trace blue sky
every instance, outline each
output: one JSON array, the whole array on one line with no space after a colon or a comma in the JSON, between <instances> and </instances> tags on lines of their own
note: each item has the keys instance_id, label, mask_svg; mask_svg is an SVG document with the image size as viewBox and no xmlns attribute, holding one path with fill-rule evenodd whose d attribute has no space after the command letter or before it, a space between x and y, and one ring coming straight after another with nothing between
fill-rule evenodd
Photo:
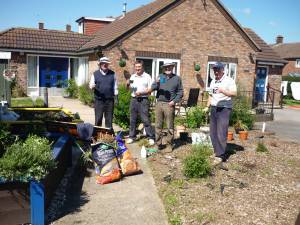
<instances>
[{"instance_id":1,"label":"blue sky","mask_svg":"<svg viewBox=\"0 0 300 225\"><path fill-rule=\"evenodd\" d=\"M6 0L1 2L0 19L0 31L12 27L31 27L36 28L39 21L44 22L47 29L55 29L64 30L66 24L72 24L72 31L77 31L77 25L74 21L82 16L95 17L117 16L122 13L122 5L124 0L34 0ZM279 34L284 35L284 42L300 42L300 1L296 0L287 0L283 1L279 0L220 0L223 4L239 22L242 26L251 28L268 43L274 43L275 37ZM127 0L128 6L128 10L131 10L152 1L153 0Z\"/></svg>"}]
</instances>

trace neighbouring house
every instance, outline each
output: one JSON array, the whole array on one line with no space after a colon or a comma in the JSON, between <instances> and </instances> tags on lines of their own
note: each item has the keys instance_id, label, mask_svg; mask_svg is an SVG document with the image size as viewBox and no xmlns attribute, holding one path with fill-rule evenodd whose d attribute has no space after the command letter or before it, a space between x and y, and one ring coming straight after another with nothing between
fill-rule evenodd
<instances>
[{"instance_id":1,"label":"neighbouring house","mask_svg":"<svg viewBox=\"0 0 300 225\"><path fill-rule=\"evenodd\" d=\"M299 76L300 78L300 42L294 43L284 43L284 37L280 35L278 35L276 39L276 44L271 45L272 48L284 59L288 61L288 63L284 66L282 74L285 75Z\"/></svg>"},{"instance_id":2,"label":"neighbouring house","mask_svg":"<svg viewBox=\"0 0 300 225\"><path fill-rule=\"evenodd\" d=\"M274 102L277 107L281 99L281 91L282 71L284 67L287 63L287 61L283 59L262 39L252 30L249 28L243 28L253 40L257 43L261 50L261 51L256 54L256 67L255 90L255 97L258 102L262 100L267 102L268 89L274 93Z\"/></svg>"},{"instance_id":3,"label":"neighbouring house","mask_svg":"<svg viewBox=\"0 0 300 225\"><path fill-rule=\"evenodd\" d=\"M197 80L197 76L202 78L201 90L206 90L213 76L212 65L217 61L221 61L226 64L226 74L236 80L241 90L253 93L257 87L257 80L259 80L259 96L252 95L253 99L259 101L265 101L267 83L272 87L280 89L280 85L282 69L286 62L279 57L271 48L250 29L243 29L223 5L217 0L156 0L151 3L124 14L120 17L99 19L84 17L77 20L79 27L79 33L68 31L57 31L42 29L13 28L0 33L0 51L11 53L10 63L18 68L18 77L28 95L35 95L39 93L41 87L51 87L53 95L60 93L61 84L60 80L75 78L79 85L87 81L91 75L97 68L97 58L104 55L112 60L111 68L117 72L119 82L125 82L125 75L133 71L133 64L136 59L140 59L144 61L146 71L155 79L161 71L161 65L166 62L176 62L175 72L181 75L186 94L191 87L200 87ZM127 61L125 67L120 67L119 62L123 60ZM200 71L195 71L195 64L201 65Z\"/></svg>"}]
</instances>

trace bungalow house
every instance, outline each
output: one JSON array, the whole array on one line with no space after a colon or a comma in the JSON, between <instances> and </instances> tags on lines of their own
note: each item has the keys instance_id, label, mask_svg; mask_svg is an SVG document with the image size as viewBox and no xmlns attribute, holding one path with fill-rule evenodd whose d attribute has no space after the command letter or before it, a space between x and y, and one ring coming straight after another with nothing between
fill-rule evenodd
<instances>
[{"instance_id":1,"label":"bungalow house","mask_svg":"<svg viewBox=\"0 0 300 225\"><path fill-rule=\"evenodd\" d=\"M47 86L54 90L50 94L60 94L63 80L75 78L79 85L87 81L91 75L97 68L97 57L104 55L110 58L112 62L111 67L118 75L119 82L124 82L125 75L133 71L133 64L136 59L144 60L145 69L154 79L161 71L161 65L166 62L176 62L175 72L181 76L186 93L189 88L199 86L196 75L201 77L203 81L202 90L207 88L213 76L212 65L217 61L221 61L226 64L226 74L236 80L241 90L253 92L256 86L255 81L260 80L259 88L265 91L267 83L280 89L282 67L286 63L250 29L243 29L240 25L226 9L219 0L156 0L149 4L129 12L115 19L98 19L83 17L78 20L79 26L79 33L71 32L69 28L65 31L45 30L42 25L39 29L13 28L0 33L0 51L11 53L10 66L17 68L19 81L28 95L36 95L40 93L40 88ZM119 67L119 60L126 60L126 67ZM261 90L259 100L265 100L265 93ZM195 64L201 65L200 71L195 71Z\"/></svg>"},{"instance_id":2,"label":"bungalow house","mask_svg":"<svg viewBox=\"0 0 300 225\"><path fill-rule=\"evenodd\" d=\"M300 77L300 42L294 43L284 43L283 40L284 40L283 36L279 35L276 39L276 44L271 45L274 51L275 51L284 59L288 61L288 63L284 66L282 74L285 75L295 75Z\"/></svg>"}]
</instances>

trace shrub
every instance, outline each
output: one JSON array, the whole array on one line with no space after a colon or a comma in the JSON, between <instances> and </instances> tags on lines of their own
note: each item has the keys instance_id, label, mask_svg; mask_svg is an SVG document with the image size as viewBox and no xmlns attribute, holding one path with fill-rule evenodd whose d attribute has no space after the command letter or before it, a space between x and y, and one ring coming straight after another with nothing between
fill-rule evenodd
<instances>
[{"instance_id":1,"label":"shrub","mask_svg":"<svg viewBox=\"0 0 300 225\"><path fill-rule=\"evenodd\" d=\"M18 83L21 82L17 78L13 80L10 85L11 89L11 94L13 98L23 97L27 97L26 91L25 91L24 87L23 87Z\"/></svg>"},{"instance_id":2,"label":"shrub","mask_svg":"<svg viewBox=\"0 0 300 225\"><path fill-rule=\"evenodd\" d=\"M202 107L197 106L195 107L191 107L187 113L186 118L187 127L190 128L197 128L203 125L207 122L207 113L205 112L204 111Z\"/></svg>"},{"instance_id":3,"label":"shrub","mask_svg":"<svg viewBox=\"0 0 300 225\"><path fill-rule=\"evenodd\" d=\"M183 169L184 175L190 178L199 178L206 177L210 174L212 170L212 166L210 162L209 157L212 153L212 150L210 146L206 145L194 145L192 148L192 153L184 159L183 164L184 164Z\"/></svg>"},{"instance_id":4,"label":"shrub","mask_svg":"<svg viewBox=\"0 0 300 225\"><path fill-rule=\"evenodd\" d=\"M254 121L254 116L251 111L251 107L250 100L246 97L239 94L238 95L234 100L232 112L230 118L229 124L232 126L238 122L239 121L243 123L248 129L251 129L253 127Z\"/></svg>"},{"instance_id":5,"label":"shrub","mask_svg":"<svg viewBox=\"0 0 300 225\"><path fill-rule=\"evenodd\" d=\"M65 93L69 96L67 97L76 98L78 97L78 86L75 80L73 79L69 79L67 82L68 84L64 91L65 91Z\"/></svg>"},{"instance_id":6,"label":"shrub","mask_svg":"<svg viewBox=\"0 0 300 225\"><path fill-rule=\"evenodd\" d=\"M15 138L10 132L9 129L8 125L7 125L0 123L0 158L4 153L6 148L12 144L14 142Z\"/></svg>"},{"instance_id":7,"label":"shrub","mask_svg":"<svg viewBox=\"0 0 300 225\"><path fill-rule=\"evenodd\" d=\"M126 85L120 85L119 88L119 94L118 96L119 100L119 104L114 107L114 115L113 122L118 125L122 128L124 129L128 129L129 128L130 120L130 109L129 111L130 105L130 101L131 95L130 97L130 92L127 88Z\"/></svg>"},{"instance_id":8,"label":"shrub","mask_svg":"<svg viewBox=\"0 0 300 225\"><path fill-rule=\"evenodd\" d=\"M259 152L268 152L268 148L263 144L265 143L260 142L257 144L256 151Z\"/></svg>"},{"instance_id":9,"label":"shrub","mask_svg":"<svg viewBox=\"0 0 300 225\"><path fill-rule=\"evenodd\" d=\"M43 107L44 105L44 100L41 98L37 98L35 101L35 105L34 103L35 107Z\"/></svg>"},{"instance_id":10,"label":"shrub","mask_svg":"<svg viewBox=\"0 0 300 225\"><path fill-rule=\"evenodd\" d=\"M49 142L47 139L36 136L30 136L23 142L18 142L10 146L0 160L0 177L4 179L9 181L18 180L27 182L32 179L40 180L48 174L50 170L54 169L56 164L54 160Z\"/></svg>"},{"instance_id":11,"label":"shrub","mask_svg":"<svg viewBox=\"0 0 300 225\"><path fill-rule=\"evenodd\" d=\"M93 89L92 91L89 87L89 84L87 83L85 84L84 84L79 87L79 91L78 96L79 94L79 100L85 104L91 106L93 105L94 101L94 94Z\"/></svg>"}]
</instances>

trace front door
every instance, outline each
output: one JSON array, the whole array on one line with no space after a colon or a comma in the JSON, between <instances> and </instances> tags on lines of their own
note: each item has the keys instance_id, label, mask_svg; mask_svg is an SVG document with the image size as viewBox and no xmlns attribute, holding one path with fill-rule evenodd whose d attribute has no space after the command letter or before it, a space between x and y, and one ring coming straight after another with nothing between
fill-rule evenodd
<instances>
[{"instance_id":1,"label":"front door","mask_svg":"<svg viewBox=\"0 0 300 225\"><path fill-rule=\"evenodd\" d=\"M267 72L267 68L265 67L258 67L257 69L256 76L255 93L255 98L257 102L264 102L266 99L266 90Z\"/></svg>"},{"instance_id":2,"label":"front door","mask_svg":"<svg viewBox=\"0 0 300 225\"><path fill-rule=\"evenodd\" d=\"M68 58L43 57L39 57L39 86L42 87L47 87L52 89L56 89L56 88L60 89L66 86L66 82L68 79L68 65L69 61Z\"/></svg>"}]
</instances>

